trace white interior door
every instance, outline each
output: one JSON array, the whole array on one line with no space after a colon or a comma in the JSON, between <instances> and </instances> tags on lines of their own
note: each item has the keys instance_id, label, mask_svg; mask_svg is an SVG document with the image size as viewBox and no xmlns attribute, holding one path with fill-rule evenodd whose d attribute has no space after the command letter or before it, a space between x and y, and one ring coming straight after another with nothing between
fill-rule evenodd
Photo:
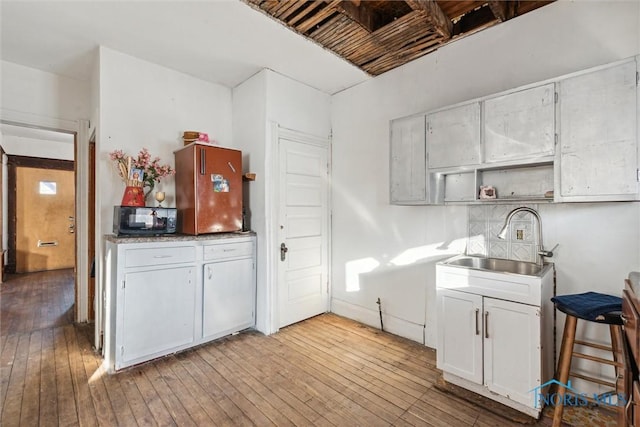
<instances>
[{"instance_id":1,"label":"white interior door","mask_svg":"<svg viewBox=\"0 0 640 427\"><path fill-rule=\"evenodd\" d=\"M328 171L328 141L321 145L302 142L280 136L279 141L279 184L280 182L278 241L280 253L278 268L278 286L279 328L328 311L328 269L329 213L328 190L329 186Z\"/></svg>"}]
</instances>

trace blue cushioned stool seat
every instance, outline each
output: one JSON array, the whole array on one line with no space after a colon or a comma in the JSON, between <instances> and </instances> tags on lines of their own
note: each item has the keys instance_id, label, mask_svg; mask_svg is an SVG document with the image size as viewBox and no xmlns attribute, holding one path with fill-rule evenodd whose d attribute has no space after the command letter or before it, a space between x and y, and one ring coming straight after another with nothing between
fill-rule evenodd
<instances>
[{"instance_id":1,"label":"blue cushioned stool seat","mask_svg":"<svg viewBox=\"0 0 640 427\"><path fill-rule=\"evenodd\" d=\"M551 298L557 309L567 314L582 319L602 323L617 325L621 325L622 298L615 296L594 292L587 292L580 294L574 294L558 296Z\"/></svg>"}]
</instances>

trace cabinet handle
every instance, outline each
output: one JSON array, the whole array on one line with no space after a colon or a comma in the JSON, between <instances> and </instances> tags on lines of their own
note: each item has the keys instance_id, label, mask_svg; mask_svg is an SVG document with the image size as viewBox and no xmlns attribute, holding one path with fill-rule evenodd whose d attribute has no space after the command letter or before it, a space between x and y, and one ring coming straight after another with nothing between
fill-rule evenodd
<instances>
[{"instance_id":1,"label":"cabinet handle","mask_svg":"<svg viewBox=\"0 0 640 427\"><path fill-rule=\"evenodd\" d=\"M200 151L201 156L200 159L200 173L201 175L205 175L206 163L206 153L205 149L201 148Z\"/></svg>"},{"instance_id":2,"label":"cabinet handle","mask_svg":"<svg viewBox=\"0 0 640 427\"><path fill-rule=\"evenodd\" d=\"M475 312L475 323L476 335L480 335L479 324L479 309L476 309Z\"/></svg>"},{"instance_id":3,"label":"cabinet handle","mask_svg":"<svg viewBox=\"0 0 640 427\"><path fill-rule=\"evenodd\" d=\"M488 323L489 313L487 310L485 313L485 326L484 324L485 330L485 338L489 338L489 330Z\"/></svg>"},{"instance_id":4,"label":"cabinet handle","mask_svg":"<svg viewBox=\"0 0 640 427\"><path fill-rule=\"evenodd\" d=\"M209 280L212 279L212 270L210 266L208 268L207 266L208 274L208 278Z\"/></svg>"},{"instance_id":5,"label":"cabinet handle","mask_svg":"<svg viewBox=\"0 0 640 427\"><path fill-rule=\"evenodd\" d=\"M174 255L155 255L154 258L157 259L170 258Z\"/></svg>"}]
</instances>

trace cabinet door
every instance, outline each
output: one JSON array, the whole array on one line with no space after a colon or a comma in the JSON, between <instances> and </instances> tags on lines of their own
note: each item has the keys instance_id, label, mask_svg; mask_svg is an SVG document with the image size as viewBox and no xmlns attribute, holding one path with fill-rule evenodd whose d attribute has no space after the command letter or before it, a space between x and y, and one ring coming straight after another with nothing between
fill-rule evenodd
<instances>
[{"instance_id":1,"label":"cabinet door","mask_svg":"<svg viewBox=\"0 0 640 427\"><path fill-rule=\"evenodd\" d=\"M391 129L390 142L390 195L391 203L425 203L427 199L427 185L425 131L424 115L393 120L390 124Z\"/></svg>"},{"instance_id":2,"label":"cabinet door","mask_svg":"<svg viewBox=\"0 0 640 427\"><path fill-rule=\"evenodd\" d=\"M439 168L480 164L480 104L476 102L429 114L426 119L427 125L428 168Z\"/></svg>"},{"instance_id":3,"label":"cabinet door","mask_svg":"<svg viewBox=\"0 0 640 427\"><path fill-rule=\"evenodd\" d=\"M437 289L438 321L437 367L444 371L479 384L483 382L482 325L482 296L445 289Z\"/></svg>"},{"instance_id":4,"label":"cabinet door","mask_svg":"<svg viewBox=\"0 0 640 427\"><path fill-rule=\"evenodd\" d=\"M533 389L541 384L541 344L540 311L538 307L485 297L483 302L485 311L484 368L484 383L490 391L508 397L512 400L530 406L534 405Z\"/></svg>"},{"instance_id":5,"label":"cabinet door","mask_svg":"<svg viewBox=\"0 0 640 427\"><path fill-rule=\"evenodd\" d=\"M140 272L126 273L122 305L122 333L121 348L116 350L121 354L123 363L152 355L166 354L172 349L194 342L195 310L195 276L193 266Z\"/></svg>"},{"instance_id":6,"label":"cabinet door","mask_svg":"<svg viewBox=\"0 0 640 427\"><path fill-rule=\"evenodd\" d=\"M203 314L203 337L219 336L252 326L254 322L255 290L254 271L254 263L252 259L235 260L213 263L204 265Z\"/></svg>"},{"instance_id":7,"label":"cabinet door","mask_svg":"<svg viewBox=\"0 0 640 427\"><path fill-rule=\"evenodd\" d=\"M598 196L616 196L605 200L629 200L638 197L638 187L637 104L636 62L632 61L567 79L560 83L560 137L561 149L560 190L563 198L580 198L581 201L598 200Z\"/></svg>"},{"instance_id":8,"label":"cabinet door","mask_svg":"<svg viewBox=\"0 0 640 427\"><path fill-rule=\"evenodd\" d=\"M492 162L516 160L552 155L555 147L555 87L552 83L546 85L528 89L498 97L486 100L484 104L485 111L484 119L485 162Z\"/></svg>"}]
</instances>

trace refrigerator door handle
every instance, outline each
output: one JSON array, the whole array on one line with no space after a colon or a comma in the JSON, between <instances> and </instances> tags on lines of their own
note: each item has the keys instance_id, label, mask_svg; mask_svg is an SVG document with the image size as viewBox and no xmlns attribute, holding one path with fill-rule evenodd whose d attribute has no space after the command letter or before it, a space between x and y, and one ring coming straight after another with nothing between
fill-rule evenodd
<instances>
[{"instance_id":1,"label":"refrigerator door handle","mask_svg":"<svg viewBox=\"0 0 640 427\"><path fill-rule=\"evenodd\" d=\"M200 151L201 156L200 157L200 173L201 175L205 175L206 157L206 152L204 148L201 148Z\"/></svg>"}]
</instances>

